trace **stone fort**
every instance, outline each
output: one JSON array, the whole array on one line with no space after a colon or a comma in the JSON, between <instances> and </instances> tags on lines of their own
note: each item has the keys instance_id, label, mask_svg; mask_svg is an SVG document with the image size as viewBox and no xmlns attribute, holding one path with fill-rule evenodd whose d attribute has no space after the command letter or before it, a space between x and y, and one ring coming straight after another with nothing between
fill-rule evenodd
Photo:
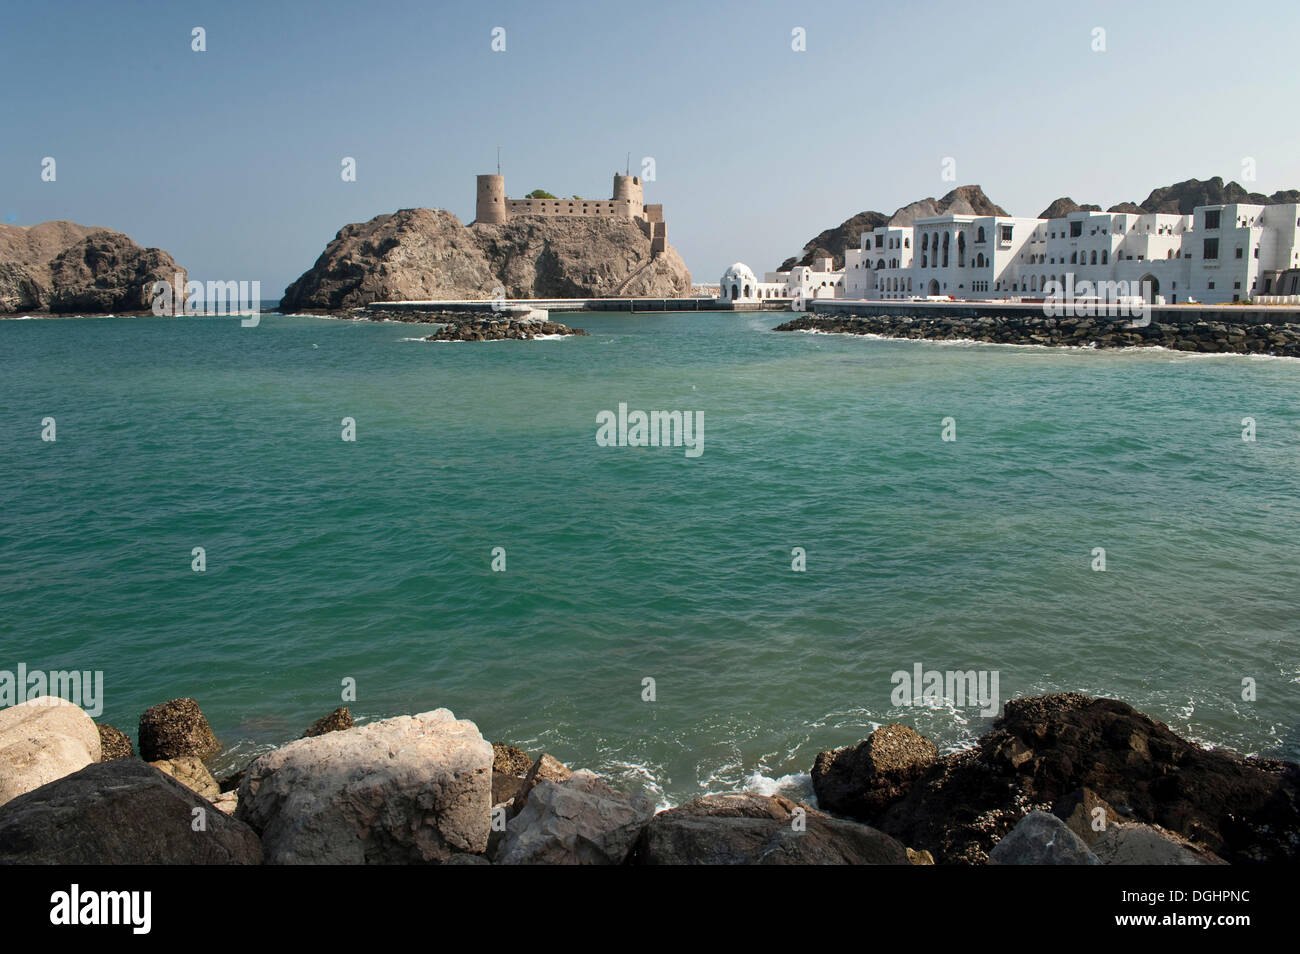
<instances>
[{"instance_id":1,"label":"stone fort","mask_svg":"<svg viewBox=\"0 0 1300 954\"><path fill-rule=\"evenodd\" d=\"M642 182L640 177L615 173L613 177L613 196L607 200L581 199L511 199L506 196L504 176L500 174L477 175L476 224L503 224L518 215L567 216L629 219L638 223L651 242L651 254L656 255L666 250L666 225L661 204L645 205Z\"/></svg>"}]
</instances>

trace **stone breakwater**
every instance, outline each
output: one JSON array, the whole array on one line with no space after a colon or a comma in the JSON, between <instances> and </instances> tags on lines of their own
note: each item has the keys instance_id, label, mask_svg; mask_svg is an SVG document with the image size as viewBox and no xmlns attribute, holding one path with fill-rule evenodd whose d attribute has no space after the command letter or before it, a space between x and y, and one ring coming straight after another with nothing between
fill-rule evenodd
<instances>
[{"instance_id":1,"label":"stone breakwater","mask_svg":"<svg viewBox=\"0 0 1300 954\"><path fill-rule=\"evenodd\" d=\"M906 725L884 725L856 745L820 752L810 772L819 805L748 792L708 795L658 813L648 790L621 787L595 772L571 769L551 756L485 740L474 723L443 709L356 725L345 707L318 720L305 732L218 782L204 764L222 749L194 699L173 699L142 714L139 730L140 759L124 732L95 722L74 704L43 697L0 712L0 865L9 864L989 864L1232 864L1300 861L1300 765L1200 748L1118 700L1065 693L1011 700L991 730L970 750L941 756L935 744Z\"/></svg>"},{"instance_id":2,"label":"stone breakwater","mask_svg":"<svg viewBox=\"0 0 1300 954\"><path fill-rule=\"evenodd\" d=\"M500 340L529 340L541 336L584 336L588 334L584 330L571 328L563 324L546 320L490 318L469 318L458 315L455 320L451 320L434 334L426 337L427 341L477 341Z\"/></svg>"},{"instance_id":3,"label":"stone breakwater","mask_svg":"<svg viewBox=\"0 0 1300 954\"><path fill-rule=\"evenodd\" d=\"M496 310L488 307L479 308L469 303L456 307L422 307L406 304L381 303L350 311L343 317L376 321L393 321L443 325L438 331L424 339L430 341L530 340L542 336L586 336L587 332L550 320L547 311L520 305L508 305Z\"/></svg>"},{"instance_id":4,"label":"stone breakwater","mask_svg":"<svg viewBox=\"0 0 1300 954\"><path fill-rule=\"evenodd\" d=\"M1103 317L987 316L922 317L901 315L861 316L830 313L817 316L802 316L777 326L776 331L811 331L939 341L967 340L1003 344L1108 348L1159 347L1189 352L1251 354L1300 357L1300 323L1244 324L1201 320L1184 324L1153 322L1143 327L1130 327L1132 320Z\"/></svg>"}]
</instances>

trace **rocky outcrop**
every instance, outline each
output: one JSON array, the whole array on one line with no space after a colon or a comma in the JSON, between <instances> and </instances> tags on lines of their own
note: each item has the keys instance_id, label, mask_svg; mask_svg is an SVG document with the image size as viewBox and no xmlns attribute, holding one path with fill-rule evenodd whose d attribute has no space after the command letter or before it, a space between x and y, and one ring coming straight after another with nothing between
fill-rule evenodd
<instances>
[{"instance_id":1,"label":"rocky outcrop","mask_svg":"<svg viewBox=\"0 0 1300 954\"><path fill-rule=\"evenodd\" d=\"M1007 212L988 198L979 185L966 185L957 187L938 200L927 198L912 203L897 210L888 222L889 226L910 226L920 219L946 214L977 215L983 216L992 215L1007 216Z\"/></svg>"},{"instance_id":2,"label":"rocky outcrop","mask_svg":"<svg viewBox=\"0 0 1300 954\"><path fill-rule=\"evenodd\" d=\"M0 864L126 865L141 864L259 864L262 851L255 833L246 825L221 813L187 788L147 764L132 758L94 764L21 796L0 807Z\"/></svg>"},{"instance_id":3,"label":"rocky outcrop","mask_svg":"<svg viewBox=\"0 0 1300 954\"><path fill-rule=\"evenodd\" d=\"M1031 810L1062 804L1061 811L1070 816L1079 789L1088 788L1126 822L1157 825L1232 863L1300 861L1300 766L1263 759L1244 759L1224 751L1201 749L1118 700L1066 693L1008 701L1003 715L972 750L939 757L903 796L870 822L908 845L932 851L939 863L982 863L999 840Z\"/></svg>"},{"instance_id":4,"label":"rocky outcrop","mask_svg":"<svg viewBox=\"0 0 1300 954\"><path fill-rule=\"evenodd\" d=\"M613 218L588 219L570 216L514 216L509 223L464 225L452 214L443 210L407 209L343 227L309 270L287 288L280 304L281 311L343 312L376 301L492 299L502 290L506 298L639 297L677 297L690 295L690 274L672 247L654 257L647 229L639 220Z\"/></svg>"},{"instance_id":5,"label":"rocky outcrop","mask_svg":"<svg viewBox=\"0 0 1300 954\"><path fill-rule=\"evenodd\" d=\"M1083 840L1079 837L1058 816L1042 811L1033 811L1019 821L1014 828L999 841L989 856L989 864L1014 865L1095 865L1101 863Z\"/></svg>"},{"instance_id":6,"label":"rocky outcrop","mask_svg":"<svg viewBox=\"0 0 1300 954\"><path fill-rule=\"evenodd\" d=\"M385 864L445 861L456 852L481 853L486 849L490 822L493 751L472 722L458 719L448 710L440 709L416 715L392 718L350 729L294 741L255 760L240 784L236 817L249 823L260 834L267 863Z\"/></svg>"},{"instance_id":7,"label":"rocky outcrop","mask_svg":"<svg viewBox=\"0 0 1300 954\"><path fill-rule=\"evenodd\" d=\"M1144 327L1129 327L1132 319L1094 318L1049 318L1029 312L1020 315L965 317L915 317L906 315L859 316L821 312L816 316L802 316L777 326L777 331L814 331L940 341L964 340L1005 344L1106 348L1158 346L1174 350L1204 353L1262 354L1293 357L1300 356L1300 324L1257 324L1204 321L1174 324L1153 321Z\"/></svg>"},{"instance_id":8,"label":"rocky outcrop","mask_svg":"<svg viewBox=\"0 0 1300 954\"><path fill-rule=\"evenodd\" d=\"M354 727L354 721L348 707L340 707L329 714L315 721L304 734L303 738L315 737L329 732L346 730Z\"/></svg>"},{"instance_id":9,"label":"rocky outcrop","mask_svg":"<svg viewBox=\"0 0 1300 954\"><path fill-rule=\"evenodd\" d=\"M502 743L493 743L492 802L494 806L504 804L512 814L516 806L516 799L525 792L526 778L535 761L525 752L517 747ZM518 799L518 805L522 806L522 798Z\"/></svg>"},{"instance_id":10,"label":"rocky outcrop","mask_svg":"<svg viewBox=\"0 0 1300 954\"><path fill-rule=\"evenodd\" d=\"M0 710L0 806L24 794L77 771L101 758L101 746L98 727L80 707L57 697L43 696Z\"/></svg>"},{"instance_id":11,"label":"rocky outcrop","mask_svg":"<svg viewBox=\"0 0 1300 954\"><path fill-rule=\"evenodd\" d=\"M861 234L883 225L910 226L919 218L945 214L1008 215L1003 209L992 202L978 185L966 185L957 187L938 200L930 197L913 202L898 209L891 215L873 211L860 212L833 228L824 231L806 243L800 256L789 258L779 266L779 270L786 271L798 265L809 266L818 258L832 257L835 268L844 268L844 249L859 247Z\"/></svg>"},{"instance_id":12,"label":"rocky outcrop","mask_svg":"<svg viewBox=\"0 0 1300 954\"><path fill-rule=\"evenodd\" d=\"M560 323L542 320L491 318L470 318L458 317L446 324L435 333L425 337L429 341L479 341L502 340L531 340L540 336L583 336L587 334L584 330L572 328Z\"/></svg>"},{"instance_id":13,"label":"rocky outcrop","mask_svg":"<svg viewBox=\"0 0 1300 954\"><path fill-rule=\"evenodd\" d=\"M510 821L493 858L495 864L519 864L610 865L623 863L644 827L654 814L654 803L646 792L625 793L615 790L601 777L587 770L580 770L559 781L541 779L528 794L522 810Z\"/></svg>"},{"instance_id":14,"label":"rocky outcrop","mask_svg":"<svg viewBox=\"0 0 1300 954\"><path fill-rule=\"evenodd\" d=\"M183 784L192 791L208 800L215 800L221 793L218 783L198 757L191 755L185 755L169 760L159 760L148 763L153 767Z\"/></svg>"},{"instance_id":15,"label":"rocky outcrop","mask_svg":"<svg viewBox=\"0 0 1300 954\"><path fill-rule=\"evenodd\" d=\"M936 758L938 751L934 743L909 727L897 723L878 728L865 740L857 745L817 754L811 776L819 806L828 811L859 818L871 818L906 793L911 784Z\"/></svg>"},{"instance_id":16,"label":"rocky outcrop","mask_svg":"<svg viewBox=\"0 0 1300 954\"><path fill-rule=\"evenodd\" d=\"M799 864L885 864L906 865L912 863L904 846L889 836L865 825L839 819L783 797L745 793L705 796L686 805L659 813L645 828L632 855L632 863L645 865L722 864L794 865Z\"/></svg>"},{"instance_id":17,"label":"rocky outcrop","mask_svg":"<svg viewBox=\"0 0 1300 954\"><path fill-rule=\"evenodd\" d=\"M208 759L220 751L221 746L195 700L191 698L178 698L152 707L142 714L139 724L138 737L141 758L148 762L172 759L182 756L192 755L202 759Z\"/></svg>"},{"instance_id":18,"label":"rocky outcrop","mask_svg":"<svg viewBox=\"0 0 1300 954\"><path fill-rule=\"evenodd\" d=\"M1207 180L1190 179L1169 186L1154 189L1141 204L1125 203L1126 207L1136 208L1148 213L1190 214L1199 206L1239 203L1264 205L1300 202L1300 190L1278 191L1271 195L1250 192L1236 182L1231 181L1225 184L1222 178L1217 176ZM1109 211L1128 211L1113 206Z\"/></svg>"},{"instance_id":19,"label":"rocky outcrop","mask_svg":"<svg viewBox=\"0 0 1300 954\"><path fill-rule=\"evenodd\" d=\"M831 257L835 268L843 268L845 248L858 248L861 234L889 223L889 215L874 211L862 211L835 227L825 230L806 243L801 255L789 258L782 262L777 270L788 271L797 266L811 266L815 260Z\"/></svg>"},{"instance_id":20,"label":"rocky outcrop","mask_svg":"<svg viewBox=\"0 0 1300 954\"><path fill-rule=\"evenodd\" d=\"M157 248L141 248L126 235L109 229L84 226L69 221L53 221L31 226L0 225L0 315L35 313L69 314L150 313L155 281L174 282L178 273L184 282L186 270L177 265L169 254Z\"/></svg>"},{"instance_id":21,"label":"rocky outcrop","mask_svg":"<svg viewBox=\"0 0 1300 954\"><path fill-rule=\"evenodd\" d=\"M1101 211L1100 205L1090 204L1080 205L1068 197L1062 197L1055 200L1036 217L1041 218L1061 218L1078 211Z\"/></svg>"},{"instance_id":22,"label":"rocky outcrop","mask_svg":"<svg viewBox=\"0 0 1300 954\"><path fill-rule=\"evenodd\" d=\"M97 724L101 746L101 752L100 761L111 761L117 759L134 757L135 752L130 737L125 733L110 725L104 724Z\"/></svg>"},{"instance_id":23,"label":"rocky outcrop","mask_svg":"<svg viewBox=\"0 0 1300 954\"><path fill-rule=\"evenodd\" d=\"M493 771L522 778L527 775L535 760L523 750L515 746L504 743L492 743L494 756Z\"/></svg>"}]
</instances>

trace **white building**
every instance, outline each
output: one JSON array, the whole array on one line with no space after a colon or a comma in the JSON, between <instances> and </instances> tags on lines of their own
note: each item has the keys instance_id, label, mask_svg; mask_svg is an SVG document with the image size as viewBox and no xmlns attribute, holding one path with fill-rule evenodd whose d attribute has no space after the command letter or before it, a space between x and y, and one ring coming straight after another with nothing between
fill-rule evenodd
<instances>
[{"instance_id":1,"label":"white building","mask_svg":"<svg viewBox=\"0 0 1300 954\"><path fill-rule=\"evenodd\" d=\"M722 279L722 300L756 301L766 297L834 297L850 299L893 300L934 297L962 300L1042 299L1047 283L1149 283L1155 301L1219 303L1300 293L1300 204L1266 205L1233 204L1197 207L1191 215L1110 213L1081 211L1053 219L948 214L915 221L910 227L884 226L862 234L858 248L846 250L844 270L833 271L827 258L817 268L769 273L761 284L745 266L736 264L751 281Z\"/></svg>"},{"instance_id":2,"label":"white building","mask_svg":"<svg viewBox=\"0 0 1300 954\"><path fill-rule=\"evenodd\" d=\"M832 258L824 258L814 262L814 266L798 266L787 272L779 271L766 273L762 282L758 281L748 266L738 262L729 267L720 281L722 301L742 302L757 302L767 299L782 300L844 297L844 270L834 270Z\"/></svg>"}]
</instances>

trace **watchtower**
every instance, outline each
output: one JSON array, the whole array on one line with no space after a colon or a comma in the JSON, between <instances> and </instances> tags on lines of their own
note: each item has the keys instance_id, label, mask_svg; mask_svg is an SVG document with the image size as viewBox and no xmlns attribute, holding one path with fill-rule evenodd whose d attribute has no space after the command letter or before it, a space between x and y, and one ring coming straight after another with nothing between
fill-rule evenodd
<instances>
[{"instance_id":1,"label":"watchtower","mask_svg":"<svg viewBox=\"0 0 1300 954\"><path fill-rule=\"evenodd\" d=\"M476 222L486 224L504 224L508 218L504 177L500 174L477 175Z\"/></svg>"}]
</instances>

